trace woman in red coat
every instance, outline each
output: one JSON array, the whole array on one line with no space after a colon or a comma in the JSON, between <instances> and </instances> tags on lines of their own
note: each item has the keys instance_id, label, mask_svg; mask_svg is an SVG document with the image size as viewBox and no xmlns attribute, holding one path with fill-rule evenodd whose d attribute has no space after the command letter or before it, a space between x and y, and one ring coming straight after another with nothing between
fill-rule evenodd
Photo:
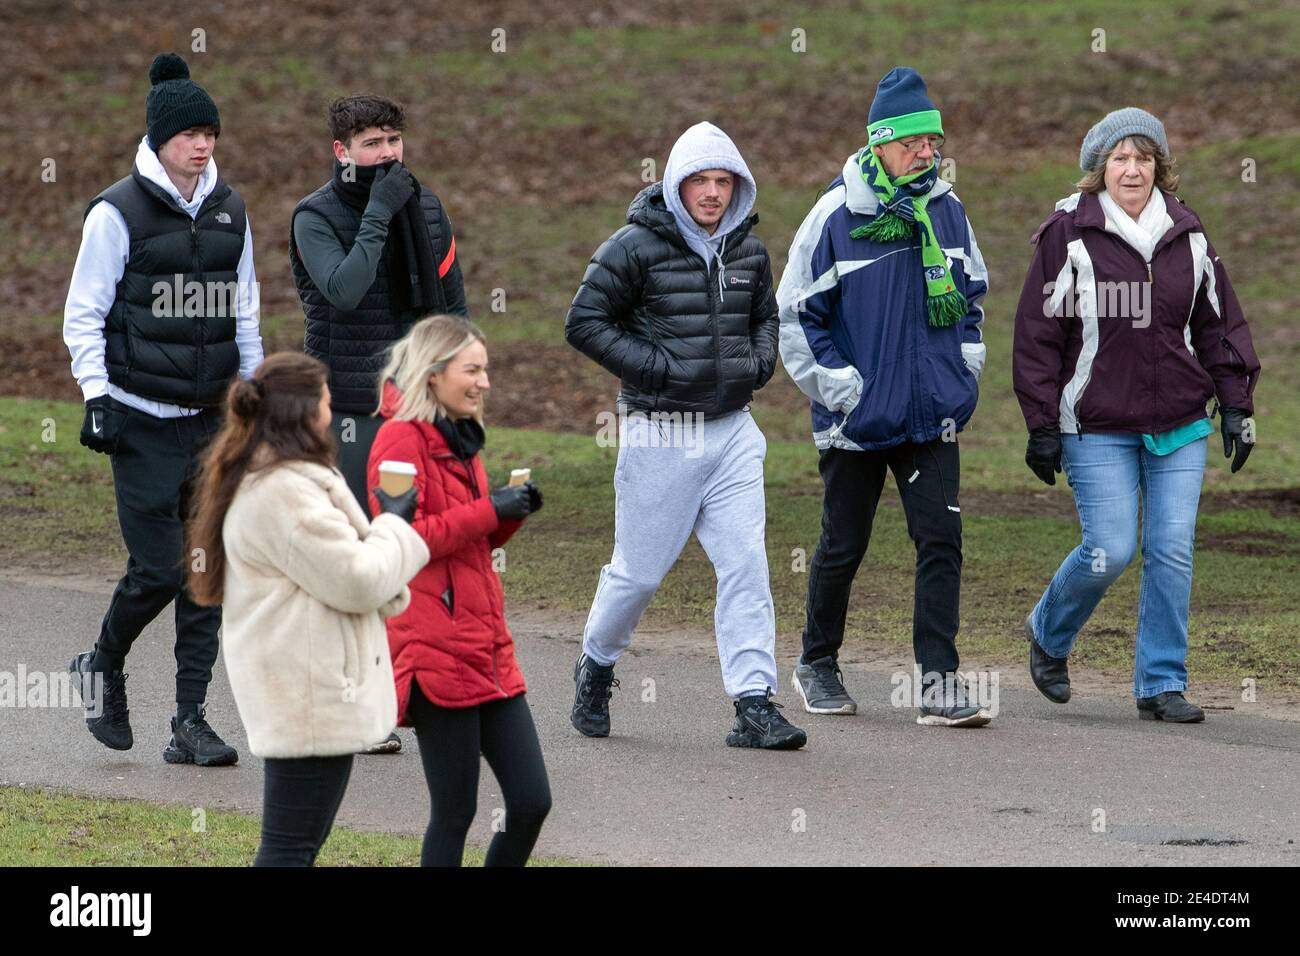
<instances>
[{"instance_id":1,"label":"woman in red coat","mask_svg":"<svg viewBox=\"0 0 1300 956\"><path fill-rule=\"evenodd\" d=\"M492 550L505 544L529 513L541 508L541 494L532 482L491 492L479 453L483 446L482 405L489 386L484 338L476 326L459 317L437 316L420 321L395 347L383 373L380 414L385 418L369 454L368 473L372 513L387 496L378 488L381 461L414 464L418 506L412 525L428 546L431 560L409 584L412 598L408 610L387 620L400 726L414 726L431 799L431 818L423 843L422 866L460 866L466 837L476 809L480 754L486 758L503 790L506 818L487 850L486 865L524 865L551 805L549 783L505 618L503 591L492 563Z\"/></svg>"}]
</instances>

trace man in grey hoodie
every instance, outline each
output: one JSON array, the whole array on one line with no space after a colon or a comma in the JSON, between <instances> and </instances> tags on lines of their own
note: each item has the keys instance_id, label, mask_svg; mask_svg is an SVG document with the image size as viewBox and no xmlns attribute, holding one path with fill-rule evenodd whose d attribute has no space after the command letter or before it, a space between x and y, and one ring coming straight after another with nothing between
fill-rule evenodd
<instances>
[{"instance_id":1,"label":"man in grey hoodie","mask_svg":"<svg viewBox=\"0 0 1300 956\"><path fill-rule=\"evenodd\" d=\"M766 560L763 468L767 443L747 409L753 393L770 379L776 365L779 322L768 253L752 230L757 189L750 171L729 136L708 122L687 129L670 152L664 179L642 190L629 207L628 222L596 250L566 318L566 340L620 379L614 553L600 577L575 670L576 692L570 722L586 736L608 736L614 664L630 643L637 622L693 532L708 555L717 575L716 635L725 689L734 702L735 721L727 745L797 750L807 736L783 718L770 696L776 687L775 620Z\"/></svg>"}]
</instances>

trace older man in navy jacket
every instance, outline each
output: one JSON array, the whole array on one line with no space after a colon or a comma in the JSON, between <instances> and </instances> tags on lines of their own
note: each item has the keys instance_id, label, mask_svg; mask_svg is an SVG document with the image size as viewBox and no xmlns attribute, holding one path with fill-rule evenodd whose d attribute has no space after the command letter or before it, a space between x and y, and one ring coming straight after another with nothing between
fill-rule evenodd
<instances>
[{"instance_id":1,"label":"older man in navy jacket","mask_svg":"<svg viewBox=\"0 0 1300 956\"><path fill-rule=\"evenodd\" d=\"M961 202L939 173L942 120L917 72L900 66L882 78L869 114L868 145L852 155L797 232L777 294L780 311L780 350L786 370L811 400L812 425L825 489L821 539L811 566L802 655L794 676L808 713L849 714L857 712L837 665L852 582L865 553L887 469L893 471L917 553L913 640L921 680L916 688L920 724L946 726L983 725L991 715L974 701L959 674L956 644L962 555L957 435L973 415L985 352L981 331L988 274Z\"/></svg>"}]
</instances>

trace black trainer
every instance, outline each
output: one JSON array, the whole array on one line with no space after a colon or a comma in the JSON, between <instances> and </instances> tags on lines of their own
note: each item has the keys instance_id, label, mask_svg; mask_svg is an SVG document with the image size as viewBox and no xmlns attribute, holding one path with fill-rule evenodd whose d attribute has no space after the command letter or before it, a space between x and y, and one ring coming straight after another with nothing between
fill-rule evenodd
<instances>
[{"instance_id":1,"label":"black trainer","mask_svg":"<svg viewBox=\"0 0 1300 956\"><path fill-rule=\"evenodd\" d=\"M571 712L571 724L587 737L608 737L610 728L608 703L612 695L612 688L620 687L618 679L614 677L614 667L600 665L582 653L575 665L574 677L575 683L575 697Z\"/></svg>"},{"instance_id":2,"label":"black trainer","mask_svg":"<svg viewBox=\"0 0 1300 956\"><path fill-rule=\"evenodd\" d=\"M205 719L206 710L202 709L197 715L189 714L182 718L176 717L171 718L172 738L162 754L166 763L177 764L193 763L200 766L225 766L237 763L238 753L226 744L213 730Z\"/></svg>"},{"instance_id":3,"label":"black trainer","mask_svg":"<svg viewBox=\"0 0 1300 956\"><path fill-rule=\"evenodd\" d=\"M731 747L794 750L803 747L808 739L805 731L794 726L779 713L780 705L771 700L771 689L769 688L762 694L742 697L734 702L736 716L732 731L726 738L726 744Z\"/></svg>"},{"instance_id":4,"label":"black trainer","mask_svg":"<svg viewBox=\"0 0 1300 956\"><path fill-rule=\"evenodd\" d=\"M125 687L125 680L128 675L122 671L96 672L90 669L95 654L94 650L77 654L70 663L69 670L78 680L83 703L88 713L93 712L98 716L86 717L86 725L93 736L107 747L116 750L129 750L133 745L133 733L129 721L129 712ZM94 695L96 674L102 677L102 699L96 699Z\"/></svg>"}]
</instances>

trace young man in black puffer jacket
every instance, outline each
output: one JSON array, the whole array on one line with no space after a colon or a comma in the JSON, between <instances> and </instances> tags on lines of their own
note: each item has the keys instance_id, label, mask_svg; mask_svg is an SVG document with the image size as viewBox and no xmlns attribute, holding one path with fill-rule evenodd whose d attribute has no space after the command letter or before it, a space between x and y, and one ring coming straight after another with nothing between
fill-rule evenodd
<instances>
[{"instance_id":1,"label":"young man in black puffer jacket","mask_svg":"<svg viewBox=\"0 0 1300 956\"><path fill-rule=\"evenodd\" d=\"M807 737L783 718L770 696L777 685L774 651L775 623L764 540L765 515L763 475L766 441L747 409L753 393L772 377L777 357L778 317L769 258L763 243L751 233L756 185L742 157L728 136L709 122L688 128L671 151L663 180L642 190L629 207L628 222L596 250L566 319L566 340L620 379L614 554L602 571L575 671L576 694L570 721L585 736L608 736L614 666L659 585L694 531L713 564L717 577L716 634L726 693L735 701L735 724L726 741L729 746L798 749Z\"/></svg>"}]
</instances>

